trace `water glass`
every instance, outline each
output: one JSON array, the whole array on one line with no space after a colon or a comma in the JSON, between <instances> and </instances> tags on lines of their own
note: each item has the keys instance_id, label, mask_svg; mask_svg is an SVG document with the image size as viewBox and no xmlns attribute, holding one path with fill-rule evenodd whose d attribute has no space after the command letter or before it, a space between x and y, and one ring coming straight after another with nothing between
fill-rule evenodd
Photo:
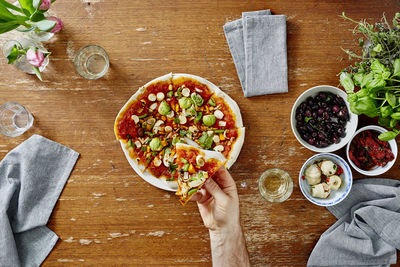
<instances>
[{"instance_id":1,"label":"water glass","mask_svg":"<svg viewBox=\"0 0 400 267\"><path fill-rule=\"evenodd\" d=\"M109 59L108 55L104 49L96 45L89 45L80 49L75 56L74 63L77 72L84 78L92 80L97 79L103 77L107 73L109 66Z\"/></svg>"},{"instance_id":2,"label":"water glass","mask_svg":"<svg viewBox=\"0 0 400 267\"><path fill-rule=\"evenodd\" d=\"M273 168L266 171L260 176L259 183L259 191L262 196L267 200L271 202L283 202L289 198L293 191L293 183L292 179L289 174L285 171L277 168Z\"/></svg>"},{"instance_id":3,"label":"water glass","mask_svg":"<svg viewBox=\"0 0 400 267\"><path fill-rule=\"evenodd\" d=\"M34 119L32 115L28 110L18 103L9 102L0 106L0 133L6 136L11 137L16 137L21 135L30 128L33 124Z\"/></svg>"}]
</instances>

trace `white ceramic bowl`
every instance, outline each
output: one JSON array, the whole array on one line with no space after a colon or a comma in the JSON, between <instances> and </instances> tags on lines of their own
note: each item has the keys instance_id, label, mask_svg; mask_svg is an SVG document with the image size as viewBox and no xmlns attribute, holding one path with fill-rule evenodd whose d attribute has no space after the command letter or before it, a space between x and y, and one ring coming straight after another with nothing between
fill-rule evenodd
<instances>
[{"instance_id":1,"label":"white ceramic bowl","mask_svg":"<svg viewBox=\"0 0 400 267\"><path fill-rule=\"evenodd\" d=\"M303 165L300 171L299 176L299 184L301 191L306 198L311 202L319 206L332 206L337 204L344 200L350 192L353 182L352 173L349 166L346 161L339 156L331 153L321 153L313 156L308 159ZM311 196L311 187L308 183L306 179L301 179L307 167L317 161L323 160L324 159L330 160L339 166L343 169L343 173L340 176L342 180L342 184L338 190L331 190L330 196L326 199L316 198Z\"/></svg>"},{"instance_id":2,"label":"white ceramic bowl","mask_svg":"<svg viewBox=\"0 0 400 267\"><path fill-rule=\"evenodd\" d=\"M296 138L302 145L310 150L317 152L332 152L338 150L346 145L350 140L353 136L357 128L358 122L358 116L354 114L350 111L350 107L347 101L347 94L342 90L336 87L331 86L327 85L320 85L311 88L302 93L297 99L294 104L292 108L291 115L291 127L294 134ZM315 146L309 144L304 140L301 137L299 133L296 128L296 110L298 106L310 96L316 96L320 92L329 92L341 96L345 102L349 113L350 119L347 123L345 131L347 135L343 138L341 138L339 144L332 144L328 146L323 148L319 148Z\"/></svg>"},{"instance_id":3,"label":"white ceramic bowl","mask_svg":"<svg viewBox=\"0 0 400 267\"><path fill-rule=\"evenodd\" d=\"M379 126L373 125L369 125L371 126L366 126L357 130L347 145L346 151L347 159L351 166L358 172L364 175L371 176L376 176L384 173L388 171L394 164L397 158L398 148L397 149L397 144L395 140L388 141L394 156L394 160L388 162L386 166L382 167L381 166L377 166L370 170L363 170L357 167L350 158L349 155L349 151L351 143L353 140L353 138L361 132L367 130L374 130L380 132L380 133L387 132L387 130Z\"/></svg>"}]
</instances>

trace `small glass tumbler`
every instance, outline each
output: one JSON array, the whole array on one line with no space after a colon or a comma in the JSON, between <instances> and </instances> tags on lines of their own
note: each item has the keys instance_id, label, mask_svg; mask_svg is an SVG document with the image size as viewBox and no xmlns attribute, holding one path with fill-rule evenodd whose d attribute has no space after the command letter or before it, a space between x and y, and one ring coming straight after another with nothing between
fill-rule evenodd
<instances>
[{"instance_id":1,"label":"small glass tumbler","mask_svg":"<svg viewBox=\"0 0 400 267\"><path fill-rule=\"evenodd\" d=\"M8 102L0 106L0 133L6 136L11 137L16 137L21 135L30 128L33 124L34 119L31 113L25 108L21 104L10 102Z\"/></svg>"},{"instance_id":2,"label":"small glass tumbler","mask_svg":"<svg viewBox=\"0 0 400 267\"><path fill-rule=\"evenodd\" d=\"M108 55L104 49L96 45L89 45L80 49L75 56L74 62L76 70L82 77L92 80L97 79L103 77L107 73L109 66L109 59Z\"/></svg>"},{"instance_id":3,"label":"small glass tumbler","mask_svg":"<svg viewBox=\"0 0 400 267\"><path fill-rule=\"evenodd\" d=\"M289 174L285 171L277 168L273 168L266 171L260 176L259 181L259 191L262 196L267 200L271 202L283 202L289 198L293 191L293 183L292 179Z\"/></svg>"}]
</instances>

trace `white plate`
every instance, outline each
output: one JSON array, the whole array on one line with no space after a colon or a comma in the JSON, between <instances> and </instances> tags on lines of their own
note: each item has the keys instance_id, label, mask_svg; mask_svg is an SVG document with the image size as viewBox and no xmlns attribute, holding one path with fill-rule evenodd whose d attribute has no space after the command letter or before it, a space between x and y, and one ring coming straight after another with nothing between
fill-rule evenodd
<instances>
[{"instance_id":1,"label":"white plate","mask_svg":"<svg viewBox=\"0 0 400 267\"><path fill-rule=\"evenodd\" d=\"M230 107L234 113L236 117L236 121L235 126L239 128L243 127L243 123L239 107L235 101L215 85L207 80L198 76L193 75L189 74L174 74L170 73L160 77L156 78L149 82L138 90L124 105L119 112L116 118L117 118L130 106L131 102L135 100L144 90L147 86L157 81L166 81L176 77L185 77L194 79L208 86L210 90L220 97L223 97L225 101ZM149 172L147 170L143 172L138 164L129 156L129 152L126 148L126 144L124 144L120 139L120 144L123 151L128 161L131 166L140 177L150 184L161 189L174 192L177 190L177 183L173 181L171 182L165 180L165 178L158 178L154 176ZM228 168L233 165L236 160L239 153L235 153L237 154L232 156L226 160L228 160L227 166ZM243 144L244 136L244 131L243 129L241 139L236 141L237 145L238 152L240 152Z\"/></svg>"}]
</instances>

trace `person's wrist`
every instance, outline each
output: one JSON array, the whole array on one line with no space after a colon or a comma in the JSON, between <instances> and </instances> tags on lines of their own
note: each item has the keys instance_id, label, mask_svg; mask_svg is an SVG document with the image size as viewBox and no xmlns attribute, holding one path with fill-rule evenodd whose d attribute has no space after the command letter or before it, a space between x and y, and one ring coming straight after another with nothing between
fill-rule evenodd
<instances>
[{"instance_id":1,"label":"person's wrist","mask_svg":"<svg viewBox=\"0 0 400 267\"><path fill-rule=\"evenodd\" d=\"M217 229L209 229L210 238L212 242L223 243L231 241L229 240L234 240L242 236L243 235L241 227L240 222L236 223L228 226L216 228Z\"/></svg>"}]
</instances>

